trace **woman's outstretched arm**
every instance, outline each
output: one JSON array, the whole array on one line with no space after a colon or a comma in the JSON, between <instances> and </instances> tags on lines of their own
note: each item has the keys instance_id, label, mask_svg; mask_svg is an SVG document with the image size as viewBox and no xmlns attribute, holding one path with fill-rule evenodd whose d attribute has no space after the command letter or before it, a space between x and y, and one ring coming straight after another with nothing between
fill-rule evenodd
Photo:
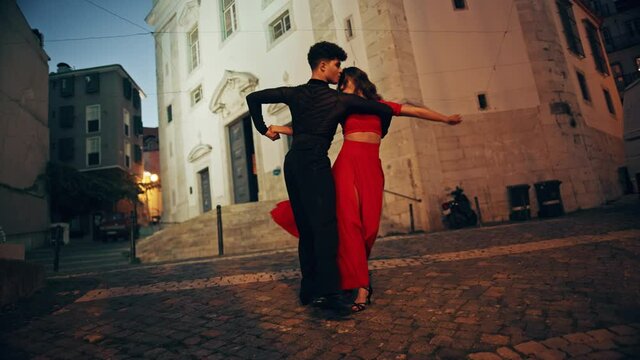
<instances>
[{"instance_id":1,"label":"woman's outstretched arm","mask_svg":"<svg viewBox=\"0 0 640 360\"><path fill-rule=\"evenodd\" d=\"M427 120L439 122L443 122L449 125L455 125L459 124L462 120L461 114L445 115L430 109L426 107L417 106L409 104L402 104L399 116L407 116L419 118Z\"/></svg>"}]
</instances>

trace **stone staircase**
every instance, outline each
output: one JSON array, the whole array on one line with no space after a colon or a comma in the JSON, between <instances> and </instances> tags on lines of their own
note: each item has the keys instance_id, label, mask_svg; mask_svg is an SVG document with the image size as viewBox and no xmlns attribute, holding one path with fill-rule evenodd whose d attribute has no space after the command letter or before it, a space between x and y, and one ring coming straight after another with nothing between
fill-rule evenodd
<instances>
[{"instance_id":1,"label":"stone staircase","mask_svg":"<svg viewBox=\"0 0 640 360\"><path fill-rule=\"evenodd\" d=\"M272 221L269 213L278 201L262 201L250 203L230 205L222 207L223 240L224 254L227 255L283 249L297 246L297 239L283 230ZM215 209L206 213L179 224L172 225L138 241L136 249L136 255L143 263L181 260L214 256L218 255L217 221Z\"/></svg>"}]
</instances>

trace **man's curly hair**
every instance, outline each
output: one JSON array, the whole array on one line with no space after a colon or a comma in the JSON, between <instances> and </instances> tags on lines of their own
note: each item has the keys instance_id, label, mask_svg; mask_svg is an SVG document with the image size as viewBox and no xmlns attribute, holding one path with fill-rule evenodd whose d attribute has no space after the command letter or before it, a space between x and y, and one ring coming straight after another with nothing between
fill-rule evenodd
<instances>
[{"instance_id":1,"label":"man's curly hair","mask_svg":"<svg viewBox=\"0 0 640 360\"><path fill-rule=\"evenodd\" d=\"M312 70L316 68L322 60L332 60L336 59L344 62L347 58L347 53L339 46L333 43L325 41L323 41L315 44L310 48L307 56L308 62Z\"/></svg>"}]
</instances>

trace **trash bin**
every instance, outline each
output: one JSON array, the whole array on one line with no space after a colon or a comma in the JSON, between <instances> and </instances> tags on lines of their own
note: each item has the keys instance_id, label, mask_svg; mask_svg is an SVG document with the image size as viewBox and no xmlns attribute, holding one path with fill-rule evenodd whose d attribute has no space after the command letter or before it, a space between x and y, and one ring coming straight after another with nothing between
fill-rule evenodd
<instances>
[{"instance_id":1,"label":"trash bin","mask_svg":"<svg viewBox=\"0 0 640 360\"><path fill-rule=\"evenodd\" d=\"M516 185L511 185L506 187L508 192L510 207L510 213L509 218L513 221L520 221L527 220L531 218L530 209L530 202L529 193L530 185L526 184L520 184Z\"/></svg>"},{"instance_id":2,"label":"trash bin","mask_svg":"<svg viewBox=\"0 0 640 360\"><path fill-rule=\"evenodd\" d=\"M68 245L70 241L70 235L69 224L67 223L51 223L50 228L50 234L53 236L55 233L56 235L55 228L58 226L62 227L62 234L61 234L63 242L64 245Z\"/></svg>"},{"instance_id":3,"label":"trash bin","mask_svg":"<svg viewBox=\"0 0 640 360\"><path fill-rule=\"evenodd\" d=\"M618 173L620 184L622 188L623 192L623 194L631 194L634 192L633 185L631 181L627 166L623 166L618 168Z\"/></svg>"},{"instance_id":4,"label":"trash bin","mask_svg":"<svg viewBox=\"0 0 640 360\"><path fill-rule=\"evenodd\" d=\"M534 186L539 209L538 216L543 218L560 216L564 214L563 204L560 192L560 185L562 182L558 180L551 180L534 183Z\"/></svg>"}]
</instances>

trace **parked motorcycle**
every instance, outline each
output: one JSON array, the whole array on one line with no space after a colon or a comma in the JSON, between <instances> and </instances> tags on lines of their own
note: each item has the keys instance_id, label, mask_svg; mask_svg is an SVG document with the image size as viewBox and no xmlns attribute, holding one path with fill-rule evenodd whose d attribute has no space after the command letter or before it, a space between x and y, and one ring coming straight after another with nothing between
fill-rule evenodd
<instances>
[{"instance_id":1,"label":"parked motorcycle","mask_svg":"<svg viewBox=\"0 0 640 360\"><path fill-rule=\"evenodd\" d=\"M443 224L450 229L457 229L465 227L474 226L477 224L477 216L474 210L472 209L470 201L464 193L462 188L456 186L456 189L450 193L453 199L442 204Z\"/></svg>"}]
</instances>

